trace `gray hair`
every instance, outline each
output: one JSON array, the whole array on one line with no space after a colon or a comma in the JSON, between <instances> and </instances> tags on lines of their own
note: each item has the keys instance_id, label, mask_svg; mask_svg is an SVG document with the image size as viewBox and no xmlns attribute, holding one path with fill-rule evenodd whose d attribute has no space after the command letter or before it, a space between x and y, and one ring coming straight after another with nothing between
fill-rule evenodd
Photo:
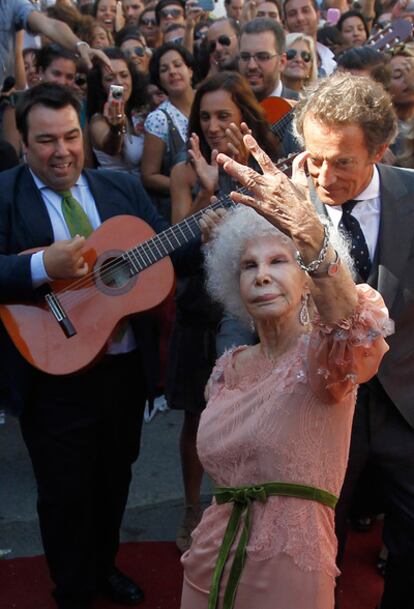
<instances>
[{"instance_id":1,"label":"gray hair","mask_svg":"<svg viewBox=\"0 0 414 609\"><path fill-rule=\"evenodd\" d=\"M369 155L375 155L382 145L391 143L397 133L397 119L390 96L379 83L366 76L356 75L339 71L312 86L306 88L304 97L295 108L294 128L298 138L303 144L304 121L307 114L327 126L344 125L358 125L362 130Z\"/></svg>"},{"instance_id":2,"label":"gray hair","mask_svg":"<svg viewBox=\"0 0 414 609\"><path fill-rule=\"evenodd\" d=\"M294 242L289 237L271 224L251 208L243 206L239 206L227 213L224 219L217 228L211 241L206 245L205 252L206 287L212 299L221 304L227 312L248 324L251 320L242 301L240 293L240 263L247 241L264 236L271 235L277 237L293 251L297 251ZM330 239L331 243L340 256L342 263L353 269L353 263L349 253L349 248L342 235L330 228ZM322 223L326 223L325 218L320 218Z\"/></svg>"}]
</instances>

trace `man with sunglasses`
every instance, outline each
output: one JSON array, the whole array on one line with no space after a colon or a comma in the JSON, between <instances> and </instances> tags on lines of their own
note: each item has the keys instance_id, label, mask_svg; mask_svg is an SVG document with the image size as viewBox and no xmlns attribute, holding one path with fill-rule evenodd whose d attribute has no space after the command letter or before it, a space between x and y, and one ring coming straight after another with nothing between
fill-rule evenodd
<instances>
[{"instance_id":1,"label":"man with sunglasses","mask_svg":"<svg viewBox=\"0 0 414 609\"><path fill-rule=\"evenodd\" d=\"M272 19L258 18L246 24L243 28L240 43L239 66L240 73L246 78L259 101L269 97L282 97L290 99L298 99L297 93L283 85L280 79L280 75L286 64L285 43L285 36L282 26Z\"/></svg>"},{"instance_id":2,"label":"man with sunglasses","mask_svg":"<svg viewBox=\"0 0 414 609\"><path fill-rule=\"evenodd\" d=\"M210 75L219 71L231 69L236 69L239 50L239 40L240 30L237 22L232 19L221 18L214 21L208 30L207 37L209 53L210 53Z\"/></svg>"},{"instance_id":3,"label":"man with sunglasses","mask_svg":"<svg viewBox=\"0 0 414 609\"><path fill-rule=\"evenodd\" d=\"M140 30L143 34L145 38L147 44L150 49L154 49L159 47L162 43L162 39L159 26L157 24L154 7L148 6L140 15L138 24Z\"/></svg>"},{"instance_id":4,"label":"man with sunglasses","mask_svg":"<svg viewBox=\"0 0 414 609\"><path fill-rule=\"evenodd\" d=\"M168 26L173 23L180 23L185 25L185 4L180 0L160 0L155 8L155 14L157 25L159 26L161 33L164 33Z\"/></svg>"}]
</instances>

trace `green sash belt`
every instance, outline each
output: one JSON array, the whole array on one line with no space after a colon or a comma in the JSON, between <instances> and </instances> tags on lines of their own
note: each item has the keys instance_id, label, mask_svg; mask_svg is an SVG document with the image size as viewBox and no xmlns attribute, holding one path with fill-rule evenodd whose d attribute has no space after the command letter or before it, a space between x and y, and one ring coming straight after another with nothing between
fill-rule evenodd
<instances>
[{"instance_id":1,"label":"green sash belt","mask_svg":"<svg viewBox=\"0 0 414 609\"><path fill-rule=\"evenodd\" d=\"M215 487L214 494L217 504L233 502L233 507L216 563L209 595L208 609L216 609L221 578L231 549L238 531L242 519L244 519L243 527L230 571L229 577L224 596L223 609L232 609L246 555L246 546L250 535L251 517L251 502L257 500L265 504L268 497L274 495L288 496L315 501L334 509L338 498L327 491L314 487L300 484L277 482L269 482L257 486L237 487Z\"/></svg>"}]
</instances>

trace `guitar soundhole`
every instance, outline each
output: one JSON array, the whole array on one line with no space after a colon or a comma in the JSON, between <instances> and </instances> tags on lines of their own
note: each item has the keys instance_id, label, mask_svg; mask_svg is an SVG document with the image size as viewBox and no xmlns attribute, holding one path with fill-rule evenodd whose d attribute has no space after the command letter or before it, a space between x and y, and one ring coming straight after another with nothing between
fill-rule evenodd
<instances>
[{"instance_id":1,"label":"guitar soundhole","mask_svg":"<svg viewBox=\"0 0 414 609\"><path fill-rule=\"evenodd\" d=\"M129 265L121 259L123 251L105 251L97 260L95 266L95 272L97 276L96 284L99 289L109 295L120 295L129 291L136 283L138 276L131 276Z\"/></svg>"}]
</instances>

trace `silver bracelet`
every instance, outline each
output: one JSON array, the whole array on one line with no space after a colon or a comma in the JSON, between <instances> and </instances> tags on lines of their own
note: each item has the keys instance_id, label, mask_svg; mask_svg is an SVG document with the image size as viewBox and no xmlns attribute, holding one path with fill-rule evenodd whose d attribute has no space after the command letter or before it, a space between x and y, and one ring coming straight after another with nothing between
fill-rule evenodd
<instances>
[{"instance_id":1,"label":"silver bracelet","mask_svg":"<svg viewBox=\"0 0 414 609\"><path fill-rule=\"evenodd\" d=\"M296 252L295 257L301 269L307 273L311 274L317 271L320 266L324 261L326 257L329 246L329 231L328 227L325 223L323 226L324 230L324 238L322 246L317 259L314 260L307 265L304 262L299 251Z\"/></svg>"}]
</instances>

